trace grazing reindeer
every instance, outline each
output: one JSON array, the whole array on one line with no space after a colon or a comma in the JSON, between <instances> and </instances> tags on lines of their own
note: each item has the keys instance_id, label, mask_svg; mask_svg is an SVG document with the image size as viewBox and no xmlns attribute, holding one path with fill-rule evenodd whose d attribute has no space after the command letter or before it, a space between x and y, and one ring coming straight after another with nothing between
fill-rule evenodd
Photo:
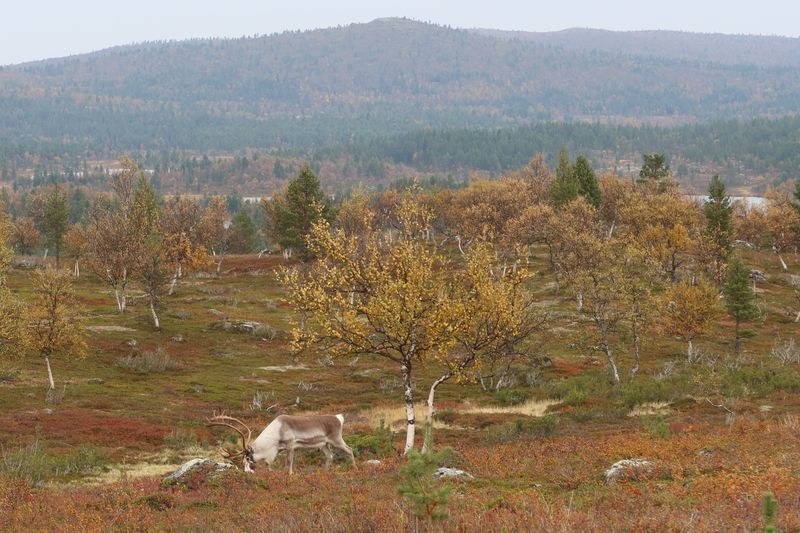
<instances>
[{"instance_id":1,"label":"grazing reindeer","mask_svg":"<svg viewBox=\"0 0 800 533\"><path fill-rule=\"evenodd\" d=\"M243 457L245 472L253 472L258 461L265 461L270 468L278 453L284 450L288 450L288 465L289 475L293 473L294 450L303 448L320 449L326 456L325 468L329 467L333 458L332 448L343 450L350 458L354 468L356 465L352 449L343 441L342 434L344 415L336 415L322 415L300 416L281 415L275 418L261 433L255 440L251 441L252 431L245 423L238 419L224 415L215 415L207 421L209 426L223 426L235 430L242 438L242 449L236 453L224 452L228 459Z\"/></svg>"}]
</instances>

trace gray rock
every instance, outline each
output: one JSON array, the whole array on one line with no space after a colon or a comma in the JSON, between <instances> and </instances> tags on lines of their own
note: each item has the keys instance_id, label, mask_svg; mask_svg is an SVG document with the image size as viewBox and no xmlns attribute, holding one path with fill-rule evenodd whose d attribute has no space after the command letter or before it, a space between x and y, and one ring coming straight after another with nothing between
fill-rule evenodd
<instances>
[{"instance_id":1,"label":"gray rock","mask_svg":"<svg viewBox=\"0 0 800 533\"><path fill-rule=\"evenodd\" d=\"M225 314L215 309L211 308L212 309L208 309L208 312L213 315L221 318L225 317Z\"/></svg>"},{"instance_id":2,"label":"gray rock","mask_svg":"<svg viewBox=\"0 0 800 533\"><path fill-rule=\"evenodd\" d=\"M653 462L643 459L626 459L614 463L605 473L605 480L606 484L613 484L623 478L639 477L643 477L651 471L653 467Z\"/></svg>"},{"instance_id":3,"label":"gray rock","mask_svg":"<svg viewBox=\"0 0 800 533\"><path fill-rule=\"evenodd\" d=\"M740 240L736 240L734 241L733 242L733 246L738 248L753 249L756 247L748 241Z\"/></svg>"},{"instance_id":4,"label":"gray rock","mask_svg":"<svg viewBox=\"0 0 800 533\"><path fill-rule=\"evenodd\" d=\"M365 461L366 466L367 465L374 466L378 466L382 464L380 460L375 459L372 459Z\"/></svg>"},{"instance_id":5,"label":"gray rock","mask_svg":"<svg viewBox=\"0 0 800 533\"><path fill-rule=\"evenodd\" d=\"M222 472L234 467L234 465L227 463L222 463L206 458L195 458L186 462L175 471L167 476L162 480L165 482L175 482L189 473L200 468L206 468L213 469L214 473Z\"/></svg>"},{"instance_id":6,"label":"gray rock","mask_svg":"<svg viewBox=\"0 0 800 533\"><path fill-rule=\"evenodd\" d=\"M105 380L101 378L91 378L87 380L88 385L89 384L97 385L101 385L105 383Z\"/></svg>"},{"instance_id":7,"label":"gray rock","mask_svg":"<svg viewBox=\"0 0 800 533\"><path fill-rule=\"evenodd\" d=\"M439 478L459 478L470 479L474 478L474 476L462 470L454 468L445 467L441 467L434 472L432 476Z\"/></svg>"},{"instance_id":8,"label":"gray rock","mask_svg":"<svg viewBox=\"0 0 800 533\"><path fill-rule=\"evenodd\" d=\"M185 340L185 339L181 334L171 337L171 341L176 342L184 342Z\"/></svg>"},{"instance_id":9,"label":"gray rock","mask_svg":"<svg viewBox=\"0 0 800 533\"><path fill-rule=\"evenodd\" d=\"M126 345L132 348L134 348L138 346L138 341L134 339L131 339L125 342Z\"/></svg>"},{"instance_id":10,"label":"gray rock","mask_svg":"<svg viewBox=\"0 0 800 533\"><path fill-rule=\"evenodd\" d=\"M752 279L756 281L767 281L767 277L764 272L759 270L753 269L751 269L749 276Z\"/></svg>"}]
</instances>

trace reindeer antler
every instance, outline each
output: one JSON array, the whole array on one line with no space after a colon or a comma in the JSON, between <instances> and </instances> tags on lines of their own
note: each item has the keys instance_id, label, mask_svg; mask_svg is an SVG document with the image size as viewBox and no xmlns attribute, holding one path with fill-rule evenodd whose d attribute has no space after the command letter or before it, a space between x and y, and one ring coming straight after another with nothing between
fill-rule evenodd
<instances>
[{"instance_id":1,"label":"reindeer antler","mask_svg":"<svg viewBox=\"0 0 800 533\"><path fill-rule=\"evenodd\" d=\"M223 455L230 460L244 455L248 450L252 436L252 430L242 421L236 418L222 414L218 415L215 415L207 419L207 426L219 426L226 427L235 431L242 437L242 450L236 453L233 453L223 449ZM231 422L235 423L241 426L241 428L231 424ZM247 433L247 435L242 431L242 427Z\"/></svg>"}]
</instances>

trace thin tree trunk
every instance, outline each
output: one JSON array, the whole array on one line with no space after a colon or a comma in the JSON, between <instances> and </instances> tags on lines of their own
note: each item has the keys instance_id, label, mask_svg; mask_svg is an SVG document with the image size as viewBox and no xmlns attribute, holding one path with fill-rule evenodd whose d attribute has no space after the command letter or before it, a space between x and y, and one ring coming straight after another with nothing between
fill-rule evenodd
<instances>
[{"instance_id":1,"label":"thin tree trunk","mask_svg":"<svg viewBox=\"0 0 800 533\"><path fill-rule=\"evenodd\" d=\"M79 260L77 259L76 258L74 266L74 270L73 272L75 277L80 277L80 271Z\"/></svg>"},{"instance_id":2,"label":"thin tree trunk","mask_svg":"<svg viewBox=\"0 0 800 533\"><path fill-rule=\"evenodd\" d=\"M218 262L217 263L216 269L216 273L218 276L220 275L221 267L222 264L224 259L224 255L220 255L220 258Z\"/></svg>"},{"instance_id":3,"label":"thin tree trunk","mask_svg":"<svg viewBox=\"0 0 800 533\"><path fill-rule=\"evenodd\" d=\"M740 333L739 335L740 327L740 321L737 317L735 327L735 353L737 357L740 355Z\"/></svg>"},{"instance_id":4,"label":"thin tree trunk","mask_svg":"<svg viewBox=\"0 0 800 533\"><path fill-rule=\"evenodd\" d=\"M160 330L160 321L155 309L155 305L153 299L151 299L150 302L150 308L154 324L155 329Z\"/></svg>"},{"instance_id":5,"label":"thin tree trunk","mask_svg":"<svg viewBox=\"0 0 800 533\"><path fill-rule=\"evenodd\" d=\"M48 373L49 383L49 390L51 390L55 389L55 385L53 376L50 363L49 356L45 356L45 359Z\"/></svg>"},{"instance_id":6,"label":"thin tree trunk","mask_svg":"<svg viewBox=\"0 0 800 533\"><path fill-rule=\"evenodd\" d=\"M693 356L694 353L693 342L691 338L689 338L688 341L687 353L687 357L691 360Z\"/></svg>"},{"instance_id":7,"label":"thin tree trunk","mask_svg":"<svg viewBox=\"0 0 800 533\"><path fill-rule=\"evenodd\" d=\"M576 295L577 303L577 311L580 312L583 310L583 300L584 300L582 291L578 291Z\"/></svg>"},{"instance_id":8,"label":"thin tree trunk","mask_svg":"<svg viewBox=\"0 0 800 533\"><path fill-rule=\"evenodd\" d=\"M774 253L776 254L780 262L783 271L788 271L788 267L778 250L775 248L773 248Z\"/></svg>"},{"instance_id":9,"label":"thin tree trunk","mask_svg":"<svg viewBox=\"0 0 800 533\"><path fill-rule=\"evenodd\" d=\"M631 370L631 376L635 377L639 370L640 366L640 345L637 324L635 320L632 326L633 348L634 348L635 362L634 366Z\"/></svg>"},{"instance_id":10,"label":"thin tree trunk","mask_svg":"<svg viewBox=\"0 0 800 533\"><path fill-rule=\"evenodd\" d=\"M800 322L800 312L799 310L794 321L796 323Z\"/></svg>"},{"instance_id":11,"label":"thin tree trunk","mask_svg":"<svg viewBox=\"0 0 800 533\"><path fill-rule=\"evenodd\" d=\"M448 372L433 382L429 392L427 403L427 422L433 425L434 407L434 398L437 387L452 377L452 372ZM426 449L427 441L423 445L422 454L431 451Z\"/></svg>"},{"instance_id":12,"label":"thin tree trunk","mask_svg":"<svg viewBox=\"0 0 800 533\"><path fill-rule=\"evenodd\" d=\"M178 278L180 274L180 267L177 267L169 286L168 294L169 296L173 295L174 289L178 280Z\"/></svg>"},{"instance_id":13,"label":"thin tree trunk","mask_svg":"<svg viewBox=\"0 0 800 533\"><path fill-rule=\"evenodd\" d=\"M406 455L414 448L415 434L415 415L411 377L411 363L410 360L402 365L402 374L404 386L404 400L406 408L406 416L407 428L406 441L404 449L404 455Z\"/></svg>"},{"instance_id":14,"label":"thin tree trunk","mask_svg":"<svg viewBox=\"0 0 800 533\"><path fill-rule=\"evenodd\" d=\"M114 288L114 293L118 308L119 313L122 314L124 311L122 302L120 296L118 288Z\"/></svg>"}]
</instances>

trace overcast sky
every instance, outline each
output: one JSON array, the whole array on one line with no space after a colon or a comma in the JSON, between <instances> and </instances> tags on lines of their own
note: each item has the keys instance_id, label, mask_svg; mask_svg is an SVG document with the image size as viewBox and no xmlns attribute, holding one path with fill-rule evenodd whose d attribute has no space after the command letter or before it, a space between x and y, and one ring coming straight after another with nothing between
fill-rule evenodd
<instances>
[{"instance_id":1,"label":"overcast sky","mask_svg":"<svg viewBox=\"0 0 800 533\"><path fill-rule=\"evenodd\" d=\"M573 27L588 27L618 30L661 29L708 32L785 35L795 37L800 35L800 3L796 0L676 0L655 2L648 0L515 0L478 1L474 0L279 0L130 0L126 2L115 0L0 0L0 65L87 52L121 44L153 40L264 34L287 30L319 28L367 21L386 16L402 16L458 27L477 27L537 31L550 31Z\"/></svg>"}]
</instances>

